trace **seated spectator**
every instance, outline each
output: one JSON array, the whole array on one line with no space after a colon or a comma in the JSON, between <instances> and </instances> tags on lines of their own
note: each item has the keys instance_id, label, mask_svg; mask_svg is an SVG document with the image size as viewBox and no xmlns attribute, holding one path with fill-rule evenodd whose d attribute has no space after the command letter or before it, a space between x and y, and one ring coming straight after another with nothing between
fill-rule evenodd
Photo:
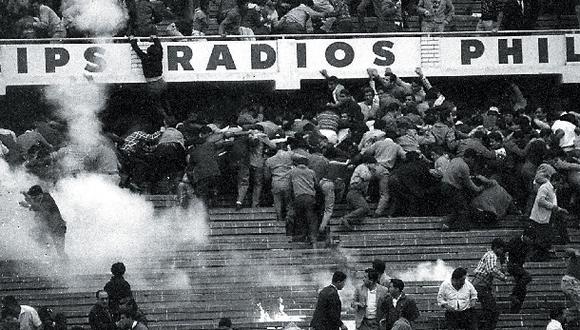
<instances>
[{"instance_id":1,"label":"seated spectator","mask_svg":"<svg viewBox=\"0 0 580 330\"><path fill-rule=\"evenodd\" d=\"M37 36L41 37L56 38L66 38L66 30L63 24L61 19L54 11L54 10L46 5L42 4L40 0L33 0L30 4L31 8L32 16L35 17L35 22L32 23L32 28L36 29Z\"/></svg>"},{"instance_id":2,"label":"seated spectator","mask_svg":"<svg viewBox=\"0 0 580 330\"><path fill-rule=\"evenodd\" d=\"M225 13L225 17L221 21L218 30L219 35L224 37L228 35L238 35L242 34L240 29L243 16L246 13L247 9L248 0L236 0L236 5L231 8Z\"/></svg>"},{"instance_id":3,"label":"seated spectator","mask_svg":"<svg viewBox=\"0 0 580 330\"><path fill-rule=\"evenodd\" d=\"M158 5L148 0L127 0L127 6L129 13L128 28L127 35L133 35L139 37L147 37L158 34L156 25L162 21L162 14Z\"/></svg>"},{"instance_id":4,"label":"seated spectator","mask_svg":"<svg viewBox=\"0 0 580 330\"><path fill-rule=\"evenodd\" d=\"M202 36L206 35L209 27L209 0L202 0L197 8L195 8L193 15L192 33L190 34L193 36Z\"/></svg>"},{"instance_id":5,"label":"seated spectator","mask_svg":"<svg viewBox=\"0 0 580 330\"><path fill-rule=\"evenodd\" d=\"M455 9L451 0L419 0L417 11L421 17L421 32L443 32L445 28L453 19Z\"/></svg>"}]
</instances>

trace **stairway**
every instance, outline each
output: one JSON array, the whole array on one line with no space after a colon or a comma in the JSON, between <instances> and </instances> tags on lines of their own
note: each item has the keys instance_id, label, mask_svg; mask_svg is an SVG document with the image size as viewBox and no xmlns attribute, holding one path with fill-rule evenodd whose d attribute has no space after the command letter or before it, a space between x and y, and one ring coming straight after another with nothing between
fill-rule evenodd
<instances>
[{"instance_id":1,"label":"stairway","mask_svg":"<svg viewBox=\"0 0 580 330\"><path fill-rule=\"evenodd\" d=\"M420 263L442 259L452 268L462 266L472 271L494 237L508 239L520 232L525 223L514 217L500 222L495 228L445 233L439 231L442 219L437 217L419 218L367 218L354 225L354 231L346 231L335 217L331 222L329 237L333 247L326 249L311 249L290 241L285 232L285 225L277 221L272 208L246 208L237 211L231 208L210 209L209 243L201 246L184 243L172 250L159 246L146 255L137 255L128 260L126 278L132 285L136 300L148 317L150 329L215 329L219 317L230 317L237 329L281 329L292 319L300 328L306 328L315 306L318 290L329 283L332 272L342 270L348 272L351 283L341 293L345 309L343 319L351 321L355 317L349 308L353 285L361 285L359 278L375 257L386 260L388 274L392 275L413 269ZM29 265L30 260L5 260L0 262L0 296L12 294L23 304L48 307L66 314L69 325L86 325L88 312L95 301L94 293L109 280L108 268L88 274L81 270L69 270L57 277ZM559 289L559 282L565 266L563 260L525 264L534 277L521 315L501 314L499 329L543 329L547 323L547 305L554 302L567 303ZM436 297L440 281L430 280L406 281L405 292L415 298L422 315L416 325L416 329L442 329L443 311L437 306ZM500 308L507 310L510 283L495 286ZM175 196L155 196L149 198L158 208L175 207ZM580 232L570 229L572 245L579 245ZM274 315L279 311L280 297L287 317L280 319ZM261 315L258 304L270 315L270 320ZM337 217L345 213L344 207L337 206ZM558 255L562 256L563 247L557 246Z\"/></svg>"}]
</instances>

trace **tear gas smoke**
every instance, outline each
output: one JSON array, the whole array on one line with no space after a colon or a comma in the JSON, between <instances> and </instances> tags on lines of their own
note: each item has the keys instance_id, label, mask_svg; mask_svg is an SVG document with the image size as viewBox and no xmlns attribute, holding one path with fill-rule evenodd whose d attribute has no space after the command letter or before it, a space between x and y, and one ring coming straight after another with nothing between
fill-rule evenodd
<instances>
[{"instance_id":1,"label":"tear gas smoke","mask_svg":"<svg viewBox=\"0 0 580 330\"><path fill-rule=\"evenodd\" d=\"M394 277L400 279L404 281L443 281L451 277L454 268L449 266L443 261L443 260L439 259L435 262L424 262L419 264L413 269L409 269L402 272L396 273Z\"/></svg>"},{"instance_id":2,"label":"tear gas smoke","mask_svg":"<svg viewBox=\"0 0 580 330\"><path fill-rule=\"evenodd\" d=\"M63 19L69 26L74 28L81 32L87 33L92 36L101 37L113 36L125 28L128 18L128 10L117 0L65 0L62 5Z\"/></svg>"}]
</instances>

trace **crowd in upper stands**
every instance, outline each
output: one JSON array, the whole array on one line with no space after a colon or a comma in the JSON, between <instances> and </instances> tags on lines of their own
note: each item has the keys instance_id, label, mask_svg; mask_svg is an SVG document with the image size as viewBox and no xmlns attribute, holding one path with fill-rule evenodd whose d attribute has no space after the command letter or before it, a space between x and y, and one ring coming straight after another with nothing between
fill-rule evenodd
<instances>
[{"instance_id":1,"label":"crowd in upper stands","mask_svg":"<svg viewBox=\"0 0 580 330\"><path fill-rule=\"evenodd\" d=\"M441 32L455 29L452 24L455 13L454 0L363 0L359 1L341 0L195 0L115 0L114 4L126 23L109 28L107 32L118 36L131 35L143 37L158 35L178 37L183 36L200 36L213 34L246 36L276 34L375 32L393 32L419 30L427 32ZM82 11L100 8L96 6L79 5L83 1L63 0L2 0L0 4L0 38L18 38L27 39L42 38L93 37L103 31L87 28L87 15ZM546 0L474 0L475 4L481 1L480 10L472 15L480 18L475 28L479 31L520 30L536 30L538 16L545 14L572 14L575 9L580 20L580 4L578 0L563 3ZM420 28L411 28L409 23L417 17ZM371 29L367 17L377 17ZM356 21L350 16L357 16Z\"/></svg>"}]
</instances>

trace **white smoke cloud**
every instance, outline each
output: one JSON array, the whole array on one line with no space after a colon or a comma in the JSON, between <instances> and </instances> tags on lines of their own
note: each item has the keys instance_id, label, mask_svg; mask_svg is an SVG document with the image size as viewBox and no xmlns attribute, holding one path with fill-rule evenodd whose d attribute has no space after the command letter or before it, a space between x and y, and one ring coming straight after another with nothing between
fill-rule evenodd
<instances>
[{"instance_id":1,"label":"white smoke cloud","mask_svg":"<svg viewBox=\"0 0 580 330\"><path fill-rule=\"evenodd\" d=\"M75 81L67 84L47 86L44 90L45 96L47 100L56 107L58 116L67 122L68 126L68 134L69 140L72 144L87 147L91 147L102 143L101 133L102 125L98 118L98 113L105 108L108 97L106 86L84 82Z\"/></svg>"},{"instance_id":2,"label":"white smoke cloud","mask_svg":"<svg viewBox=\"0 0 580 330\"><path fill-rule=\"evenodd\" d=\"M101 37L113 36L123 29L127 25L128 15L127 9L117 0L65 0L62 5L63 11L63 16L64 20L81 32L86 32L92 36Z\"/></svg>"},{"instance_id":3,"label":"white smoke cloud","mask_svg":"<svg viewBox=\"0 0 580 330\"><path fill-rule=\"evenodd\" d=\"M409 269L402 272L396 273L394 277L400 279L404 281L443 281L451 277L454 267L448 266L443 260L439 259L435 262L424 262L419 264L413 269Z\"/></svg>"}]
</instances>

